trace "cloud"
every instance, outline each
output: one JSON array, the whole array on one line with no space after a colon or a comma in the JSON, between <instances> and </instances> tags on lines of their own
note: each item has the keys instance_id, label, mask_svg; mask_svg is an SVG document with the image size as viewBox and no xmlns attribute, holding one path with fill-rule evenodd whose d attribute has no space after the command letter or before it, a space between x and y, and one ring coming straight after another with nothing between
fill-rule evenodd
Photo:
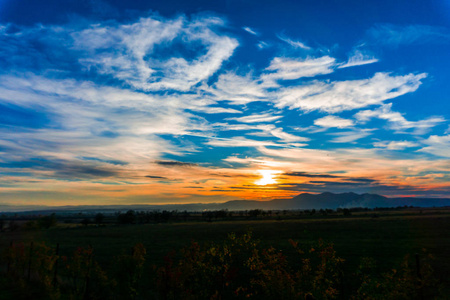
<instances>
[{"instance_id":1,"label":"cloud","mask_svg":"<svg viewBox=\"0 0 450 300\"><path fill-rule=\"evenodd\" d=\"M316 110L333 113L365 107L371 105L377 105L382 104L385 100L394 98L417 90L421 83L421 79L425 78L428 74L410 74L402 76L392 76L388 73L376 73L372 78L360 80L354 80L330 82L316 81L312 83L299 86L281 89L275 100L275 106L279 108L287 107L291 109L300 109L306 111L311 111Z\"/></svg>"},{"instance_id":2,"label":"cloud","mask_svg":"<svg viewBox=\"0 0 450 300\"><path fill-rule=\"evenodd\" d=\"M385 148L389 150L403 150L407 148L416 147L421 146L418 143L409 141L385 141L381 142L377 142L373 144L375 148L376 147L381 148Z\"/></svg>"},{"instance_id":3,"label":"cloud","mask_svg":"<svg viewBox=\"0 0 450 300\"><path fill-rule=\"evenodd\" d=\"M151 175L146 175L145 177L152 179L168 179L166 177Z\"/></svg>"},{"instance_id":4,"label":"cloud","mask_svg":"<svg viewBox=\"0 0 450 300\"><path fill-rule=\"evenodd\" d=\"M402 26L390 24L381 24L375 26L368 30L367 35L369 39L370 43L385 45L396 47L402 45L421 44L433 42L438 43L448 43L450 40L450 33L447 28L424 25L412 25Z\"/></svg>"},{"instance_id":5,"label":"cloud","mask_svg":"<svg viewBox=\"0 0 450 300\"><path fill-rule=\"evenodd\" d=\"M281 40L285 42L291 46L295 48L300 48L306 50L310 50L313 49L302 42L298 41L298 40L296 41L282 35L277 35L277 37Z\"/></svg>"},{"instance_id":6,"label":"cloud","mask_svg":"<svg viewBox=\"0 0 450 300\"><path fill-rule=\"evenodd\" d=\"M282 175L291 176L299 177L316 178L339 178L340 176L333 175L329 174L316 174L305 172L287 172Z\"/></svg>"},{"instance_id":7,"label":"cloud","mask_svg":"<svg viewBox=\"0 0 450 300\"><path fill-rule=\"evenodd\" d=\"M253 28L247 27L242 27L242 29L251 34L257 36L259 36L259 33L252 29Z\"/></svg>"},{"instance_id":8,"label":"cloud","mask_svg":"<svg viewBox=\"0 0 450 300\"><path fill-rule=\"evenodd\" d=\"M263 41L259 41L256 45L260 50L268 48L272 45L271 44Z\"/></svg>"},{"instance_id":9,"label":"cloud","mask_svg":"<svg viewBox=\"0 0 450 300\"><path fill-rule=\"evenodd\" d=\"M342 118L330 115L329 115L319 119L316 119L314 122L315 125L328 128L341 128L352 127L355 123L351 120Z\"/></svg>"},{"instance_id":10,"label":"cloud","mask_svg":"<svg viewBox=\"0 0 450 300\"><path fill-rule=\"evenodd\" d=\"M228 118L225 120L233 120L238 122L247 123L264 123L273 122L283 117L281 116L275 116L268 113L263 114L255 115L250 115L242 117L238 117Z\"/></svg>"},{"instance_id":11,"label":"cloud","mask_svg":"<svg viewBox=\"0 0 450 300\"><path fill-rule=\"evenodd\" d=\"M271 141L267 141L255 140L247 139L243 137L236 137L232 138L211 138L206 144L211 146L220 147L254 147L269 146L273 146L284 147L284 145L275 143Z\"/></svg>"},{"instance_id":12,"label":"cloud","mask_svg":"<svg viewBox=\"0 0 450 300\"><path fill-rule=\"evenodd\" d=\"M322 56L324 57L315 58L297 59L281 57L275 57L270 64L265 70L271 73L265 73L261 75L261 80L268 86L278 86L277 81L280 80L292 80L307 77L314 77L318 75L322 75L332 73L335 65L335 59L328 56Z\"/></svg>"},{"instance_id":13,"label":"cloud","mask_svg":"<svg viewBox=\"0 0 450 300\"><path fill-rule=\"evenodd\" d=\"M156 164L164 166L173 167L189 167L198 166L198 164L184 162L176 161L155 161Z\"/></svg>"},{"instance_id":14,"label":"cloud","mask_svg":"<svg viewBox=\"0 0 450 300\"><path fill-rule=\"evenodd\" d=\"M28 27L0 26L0 166L2 178L1 196L5 199L11 195L11 201L34 194L36 200L49 202L73 196L74 201L135 201L187 202L204 197L182 191L200 183L208 198L215 199L233 190L233 198L258 197L245 191L243 186L253 186L259 170L274 169L284 173L288 182L296 179L316 187L325 187L328 179L341 182L327 187L354 186L358 183L389 182L400 185L405 181L422 184L426 187L444 183L446 177L422 175L428 171L443 172L448 169L448 160L435 158L427 160L424 152L445 157L448 145L445 137L433 136L419 142L426 146L418 153L410 152L409 156L417 159L382 157L389 152L364 148L373 145L362 142L360 148L328 143L350 143L369 135L372 131L355 128L374 118L385 119L397 132L427 130L444 121L440 116L412 123L388 108L382 111L384 101L415 91L427 74L410 74L395 76L389 73L378 73L370 79L336 81L313 77L330 74L338 68L367 64L375 59L364 52L356 52L342 65L330 56L300 58L283 56L279 53L268 58L263 69L254 66L255 61L227 63L240 43L229 32L245 33L229 30L225 20L214 16L165 18L153 14L133 21L110 21L87 25L90 21L60 26L38 25ZM314 126L304 127L315 115L299 115L286 109L309 111L335 112L363 108L371 105L383 105L354 115L359 123L332 115L315 119ZM294 49L282 49L289 53L312 49L300 41L279 37ZM380 149L406 146L401 142L375 142ZM330 135L315 134L333 127L352 129ZM185 161L188 153L193 161L204 161L200 165ZM308 137L296 135L302 130L307 131ZM332 151L313 148L332 146ZM310 173L289 170L315 170ZM266 197L277 195L267 191ZM282 192L283 197L293 194Z\"/></svg>"},{"instance_id":15,"label":"cloud","mask_svg":"<svg viewBox=\"0 0 450 300\"><path fill-rule=\"evenodd\" d=\"M244 76L240 76L231 72L227 72L220 75L217 81L212 88L208 87L204 90L208 93L214 95L214 99L230 101L233 104L240 105L256 101L264 101L267 97L265 89L248 75Z\"/></svg>"},{"instance_id":16,"label":"cloud","mask_svg":"<svg viewBox=\"0 0 450 300\"><path fill-rule=\"evenodd\" d=\"M288 143L295 142L306 142L310 140L309 138L298 136L284 132L282 129L283 128L275 128L271 130L269 130L270 134L280 139L284 142Z\"/></svg>"},{"instance_id":17,"label":"cloud","mask_svg":"<svg viewBox=\"0 0 450 300\"><path fill-rule=\"evenodd\" d=\"M80 62L88 68L95 68L102 74L106 74L123 81L137 89L148 91L171 90L187 91L200 82L207 79L219 69L224 61L228 59L238 45L238 40L216 33L216 28L223 27L224 21L215 17L208 17L198 18L191 21L184 17L179 17L175 19L166 19L154 16L155 17L142 18L138 21L130 24L94 25L87 29L72 33L75 49L86 54L85 58L80 58ZM170 55L166 55L175 49L180 50Z\"/></svg>"},{"instance_id":18,"label":"cloud","mask_svg":"<svg viewBox=\"0 0 450 300\"><path fill-rule=\"evenodd\" d=\"M375 63L379 61L377 58L367 55L364 54L360 51L355 51L355 53L351 56L347 62L338 66L338 68L344 68L369 64Z\"/></svg>"},{"instance_id":19,"label":"cloud","mask_svg":"<svg viewBox=\"0 0 450 300\"><path fill-rule=\"evenodd\" d=\"M341 132L337 133L333 133L330 135L338 136L338 137L331 139L330 142L335 143L349 143L368 136L372 133L366 130L355 130L353 131Z\"/></svg>"},{"instance_id":20,"label":"cloud","mask_svg":"<svg viewBox=\"0 0 450 300\"><path fill-rule=\"evenodd\" d=\"M418 151L432 154L438 156L450 158L450 135L439 136L437 135L431 135L429 138L423 141L422 142L427 145L427 146L419 150Z\"/></svg>"},{"instance_id":21,"label":"cloud","mask_svg":"<svg viewBox=\"0 0 450 300\"><path fill-rule=\"evenodd\" d=\"M72 160L74 161L65 160L53 157L33 157L25 160L4 162L0 162L0 168L19 170L22 172L31 172L43 178L54 178L60 180L86 180L98 178L108 178L113 177L117 179L121 176L122 170L121 168L109 166L92 162L92 163L80 160Z\"/></svg>"},{"instance_id":22,"label":"cloud","mask_svg":"<svg viewBox=\"0 0 450 300\"><path fill-rule=\"evenodd\" d=\"M392 111L392 103L388 103L390 104L385 104L375 110L364 110L359 112L354 115L357 120L363 123L368 121L373 118L377 118L387 120L390 124L390 129L394 130L400 133L405 133L405 130L412 129L414 134L421 135L426 133L432 128L436 126L445 121L444 117L431 117L423 120L415 121L409 121L404 118L402 114L398 112Z\"/></svg>"}]
</instances>

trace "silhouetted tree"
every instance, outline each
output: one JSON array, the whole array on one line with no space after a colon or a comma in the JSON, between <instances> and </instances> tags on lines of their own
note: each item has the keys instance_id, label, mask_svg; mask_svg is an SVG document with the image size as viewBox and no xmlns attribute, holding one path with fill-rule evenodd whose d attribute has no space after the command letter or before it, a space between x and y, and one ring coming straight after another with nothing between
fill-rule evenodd
<instances>
[{"instance_id":1,"label":"silhouetted tree","mask_svg":"<svg viewBox=\"0 0 450 300\"><path fill-rule=\"evenodd\" d=\"M87 217L86 217L82 219L81 224L82 224L86 227L87 226L91 223L91 220Z\"/></svg>"},{"instance_id":2,"label":"silhouetted tree","mask_svg":"<svg viewBox=\"0 0 450 300\"><path fill-rule=\"evenodd\" d=\"M57 223L57 221L55 213L50 214L52 215L42 217L38 220L38 224L40 228L44 228L47 229L56 225Z\"/></svg>"},{"instance_id":3,"label":"silhouetted tree","mask_svg":"<svg viewBox=\"0 0 450 300\"><path fill-rule=\"evenodd\" d=\"M99 225L103 223L104 219L104 215L101 213L97 213L95 216L95 223Z\"/></svg>"},{"instance_id":4,"label":"silhouetted tree","mask_svg":"<svg viewBox=\"0 0 450 300\"><path fill-rule=\"evenodd\" d=\"M117 218L119 223L124 224L132 224L134 223L136 218L135 211L133 210L128 210L125 214L120 213Z\"/></svg>"}]
</instances>

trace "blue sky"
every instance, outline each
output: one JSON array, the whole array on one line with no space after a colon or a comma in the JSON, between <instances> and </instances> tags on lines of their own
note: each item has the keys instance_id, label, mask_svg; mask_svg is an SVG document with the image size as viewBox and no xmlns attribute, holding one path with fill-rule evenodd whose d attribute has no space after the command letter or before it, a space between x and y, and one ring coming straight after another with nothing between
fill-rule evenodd
<instances>
[{"instance_id":1,"label":"blue sky","mask_svg":"<svg viewBox=\"0 0 450 300\"><path fill-rule=\"evenodd\" d=\"M450 84L450 1L444 1L75 1L50 1L0 0L0 204L29 205L220 202L233 199L268 199L292 196L302 192L367 192L393 196L449 197L450 191Z\"/></svg>"}]
</instances>

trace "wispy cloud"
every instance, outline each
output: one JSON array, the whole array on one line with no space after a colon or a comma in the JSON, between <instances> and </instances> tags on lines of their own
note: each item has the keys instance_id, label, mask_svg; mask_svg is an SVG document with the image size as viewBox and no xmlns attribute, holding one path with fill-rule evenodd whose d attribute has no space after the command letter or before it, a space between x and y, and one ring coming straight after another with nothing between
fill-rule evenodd
<instances>
[{"instance_id":1,"label":"wispy cloud","mask_svg":"<svg viewBox=\"0 0 450 300\"><path fill-rule=\"evenodd\" d=\"M226 120L233 120L238 122L247 123L262 123L273 122L283 117L279 115L273 115L269 113L264 113L266 114L261 114L251 115L240 117L227 118Z\"/></svg>"},{"instance_id":2,"label":"wispy cloud","mask_svg":"<svg viewBox=\"0 0 450 300\"><path fill-rule=\"evenodd\" d=\"M353 55L349 58L347 62L338 66L338 68L344 68L358 66L370 64L375 63L379 61L378 59L372 56L364 54L360 51L355 51Z\"/></svg>"},{"instance_id":3,"label":"wispy cloud","mask_svg":"<svg viewBox=\"0 0 450 300\"><path fill-rule=\"evenodd\" d=\"M439 136L437 135L432 135L427 139L422 142L427 146L419 150L418 151L432 154L437 156L450 158L450 135Z\"/></svg>"},{"instance_id":4,"label":"wispy cloud","mask_svg":"<svg viewBox=\"0 0 450 300\"><path fill-rule=\"evenodd\" d=\"M243 137L235 137L233 138L213 138L206 142L207 145L218 147L251 147L272 146L284 147L284 145L275 143L276 142L268 141L248 139Z\"/></svg>"},{"instance_id":5,"label":"wispy cloud","mask_svg":"<svg viewBox=\"0 0 450 300\"><path fill-rule=\"evenodd\" d=\"M335 116L330 115L319 119L316 119L314 122L315 125L328 128L342 128L351 127L355 124L352 120L340 118Z\"/></svg>"},{"instance_id":6,"label":"wispy cloud","mask_svg":"<svg viewBox=\"0 0 450 300\"><path fill-rule=\"evenodd\" d=\"M176 161L169 161L159 160L154 162L156 163L156 164L164 166L173 167L188 167L197 166L197 164L184 162Z\"/></svg>"},{"instance_id":7,"label":"wispy cloud","mask_svg":"<svg viewBox=\"0 0 450 300\"><path fill-rule=\"evenodd\" d=\"M249 27L242 27L242 29L251 34L257 36L259 36L259 33L253 29Z\"/></svg>"},{"instance_id":8,"label":"wispy cloud","mask_svg":"<svg viewBox=\"0 0 450 300\"><path fill-rule=\"evenodd\" d=\"M421 146L418 143L409 141L381 141L383 142L378 142L374 143L374 146L377 147L381 148L385 148L389 150L403 150L407 148L416 147Z\"/></svg>"},{"instance_id":9,"label":"wispy cloud","mask_svg":"<svg viewBox=\"0 0 450 300\"><path fill-rule=\"evenodd\" d=\"M269 48L272 45L269 43L264 41L260 41L256 44L257 48L258 48L262 50L263 49Z\"/></svg>"},{"instance_id":10,"label":"wispy cloud","mask_svg":"<svg viewBox=\"0 0 450 300\"><path fill-rule=\"evenodd\" d=\"M267 99L267 95L265 89L255 80L249 74L245 76L240 76L232 72L228 72L220 75L217 81L212 88L206 87L206 92L213 94L215 99L220 100L224 100L232 102L232 104L240 105L256 101L263 101Z\"/></svg>"},{"instance_id":11,"label":"wispy cloud","mask_svg":"<svg viewBox=\"0 0 450 300\"><path fill-rule=\"evenodd\" d=\"M138 89L147 90L177 90L186 91L201 81L207 79L219 69L223 62L229 58L238 44L237 40L229 37L216 34L213 28L223 26L223 21L215 17L200 18L190 21L183 16L172 20L159 17L149 17L130 24L119 24L106 26L96 25L84 30L72 33L75 42L74 47L80 51L86 53L86 58L80 58L80 62L88 68L96 67L100 73L110 75ZM198 51L194 54L189 54L189 48L192 43L200 44L204 51ZM175 48L181 49L179 53L168 57L163 53ZM205 52L200 55L195 54Z\"/></svg>"},{"instance_id":12,"label":"wispy cloud","mask_svg":"<svg viewBox=\"0 0 450 300\"><path fill-rule=\"evenodd\" d=\"M276 107L282 108L287 107L291 109L301 109L305 111L311 111L316 110L333 113L365 107L371 105L382 104L385 100L394 98L415 91L420 85L422 79L426 78L427 74L410 74L402 76L392 76L388 73L376 73L372 78L360 80L337 81L331 83L318 81L305 85L281 89L276 102Z\"/></svg>"},{"instance_id":13,"label":"wispy cloud","mask_svg":"<svg viewBox=\"0 0 450 300\"><path fill-rule=\"evenodd\" d=\"M283 35L277 35L277 37L281 40L285 42L291 46L295 48L300 48L306 50L311 50L312 48L308 46L304 43L300 41L293 40Z\"/></svg>"},{"instance_id":14,"label":"wispy cloud","mask_svg":"<svg viewBox=\"0 0 450 300\"><path fill-rule=\"evenodd\" d=\"M392 103L388 103L390 104L385 104L375 110L364 110L359 112L355 114L356 119L357 119L361 122L366 122L372 118L377 118L387 120L391 129L396 131L400 133L405 133L405 130L412 129L412 133L419 135L425 134L432 128L440 124L446 120L442 117L431 117L423 120L415 121L408 121L402 114L398 112L392 111Z\"/></svg>"},{"instance_id":15,"label":"wispy cloud","mask_svg":"<svg viewBox=\"0 0 450 300\"><path fill-rule=\"evenodd\" d=\"M266 69L269 72L262 75L261 78L265 85L274 86L278 86L277 81L280 80L292 80L307 77L314 77L318 75L322 75L332 73L335 62L334 58L327 56L322 56L324 57L314 58L298 59L279 57L274 58Z\"/></svg>"}]
</instances>

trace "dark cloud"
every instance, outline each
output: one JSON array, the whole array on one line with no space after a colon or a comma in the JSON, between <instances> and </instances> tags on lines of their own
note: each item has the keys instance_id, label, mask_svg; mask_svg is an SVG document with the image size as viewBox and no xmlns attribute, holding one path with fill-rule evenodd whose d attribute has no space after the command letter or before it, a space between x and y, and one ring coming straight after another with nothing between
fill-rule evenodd
<instances>
[{"instance_id":1,"label":"dark cloud","mask_svg":"<svg viewBox=\"0 0 450 300\"><path fill-rule=\"evenodd\" d=\"M335 175L327 174L321 174L302 172L287 172L281 175L292 176L300 177L313 178L339 178L347 181L356 182L369 183L376 182L376 180L367 178L351 177Z\"/></svg>"},{"instance_id":2,"label":"dark cloud","mask_svg":"<svg viewBox=\"0 0 450 300\"><path fill-rule=\"evenodd\" d=\"M372 183L377 182L376 180L367 178L356 178L346 177L347 180L357 182L361 182Z\"/></svg>"},{"instance_id":3,"label":"dark cloud","mask_svg":"<svg viewBox=\"0 0 450 300\"><path fill-rule=\"evenodd\" d=\"M23 169L27 169L33 171L49 171L53 173L43 175L41 174L38 176L49 178L68 180L79 180L96 178L115 177L120 175L120 170L110 167L101 166L96 163L91 163L84 161L53 160L45 158L31 158L27 160L4 162L0 163L0 168Z\"/></svg>"},{"instance_id":4,"label":"dark cloud","mask_svg":"<svg viewBox=\"0 0 450 300\"><path fill-rule=\"evenodd\" d=\"M190 167L194 166L198 166L198 164L192 163L183 162L177 161L155 161L155 163L160 165L167 166Z\"/></svg>"},{"instance_id":5,"label":"dark cloud","mask_svg":"<svg viewBox=\"0 0 450 300\"><path fill-rule=\"evenodd\" d=\"M326 181L310 181L311 184L325 184L331 186L359 186L362 184L358 182L340 181L332 182Z\"/></svg>"},{"instance_id":6,"label":"dark cloud","mask_svg":"<svg viewBox=\"0 0 450 300\"><path fill-rule=\"evenodd\" d=\"M149 175L145 176L145 177L153 179L167 179L167 177L158 176Z\"/></svg>"},{"instance_id":7,"label":"dark cloud","mask_svg":"<svg viewBox=\"0 0 450 300\"><path fill-rule=\"evenodd\" d=\"M68 163L70 164L65 164L61 166L61 169L55 171L55 175L56 179L61 178L65 178L70 179L74 178L83 179L99 178L112 177L117 177L119 174L119 172L115 170L107 168L103 168L98 166L80 165L74 164Z\"/></svg>"},{"instance_id":8,"label":"dark cloud","mask_svg":"<svg viewBox=\"0 0 450 300\"><path fill-rule=\"evenodd\" d=\"M326 192L341 193L345 192L366 193L374 193L384 195L394 194L399 192L404 193L417 193L417 188L412 186L401 186L381 184L375 181L365 182L337 181L335 182L325 181L312 181L308 183L294 183L278 184L276 189L291 191Z\"/></svg>"},{"instance_id":9,"label":"dark cloud","mask_svg":"<svg viewBox=\"0 0 450 300\"><path fill-rule=\"evenodd\" d=\"M339 178L340 176L333 175L329 174L316 174L304 172L287 172L281 175L292 176L300 177L317 178Z\"/></svg>"},{"instance_id":10,"label":"dark cloud","mask_svg":"<svg viewBox=\"0 0 450 300\"><path fill-rule=\"evenodd\" d=\"M128 163L124 161L116 160L107 160L94 157L80 157L84 160L88 160L101 162L116 165L127 165Z\"/></svg>"},{"instance_id":11,"label":"dark cloud","mask_svg":"<svg viewBox=\"0 0 450 300\"><path fill-rule=\"evenodd\" d=\"M211 176L217 176L229 178L257 178L261 177L259 175L245 174L231 174L215 173L211 173Z\"/></svg>"}]
</instances>

